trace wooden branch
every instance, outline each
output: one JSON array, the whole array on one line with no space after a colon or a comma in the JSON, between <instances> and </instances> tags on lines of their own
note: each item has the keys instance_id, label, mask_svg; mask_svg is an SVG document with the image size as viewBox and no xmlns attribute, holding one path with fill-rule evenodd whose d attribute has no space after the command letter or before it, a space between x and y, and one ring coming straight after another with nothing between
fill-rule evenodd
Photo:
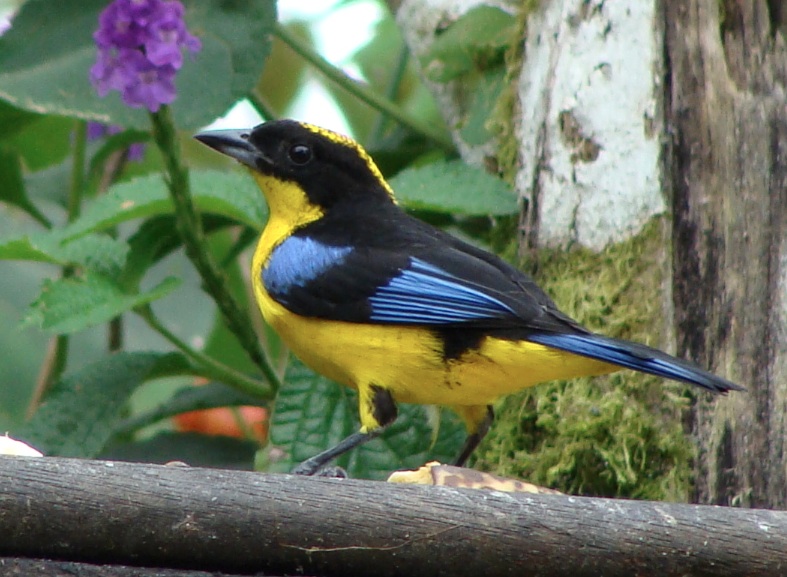
<instances>
[{"instance_id":1,"label":"wooden branch","mask_svg":"<svg viewBox=\"0 0 787 577\"><path fill-rule=\"evenodd\" d=\"M201 571L197 570L167 569L120 565L102 565L45 559L35 559L12 557L8 558L0 558L0 576L29 577L240 577L237 573L233 574Z\"/></svg>"},{"instance_id":2,"label":"wooden branch","mask_svg":"<svg viewBox=\"0 0 787 577\"><path fill-rule=\"evenodd\" d=\"M324 479L232 471L51 458L0 457L0 555L105 563L238 572L262 571L319 575L435 575L598 576L767 576L787 574L787 512L545 495L532 495L439 487L402 485L345 479Z\"/></svg>"}]
</instances>

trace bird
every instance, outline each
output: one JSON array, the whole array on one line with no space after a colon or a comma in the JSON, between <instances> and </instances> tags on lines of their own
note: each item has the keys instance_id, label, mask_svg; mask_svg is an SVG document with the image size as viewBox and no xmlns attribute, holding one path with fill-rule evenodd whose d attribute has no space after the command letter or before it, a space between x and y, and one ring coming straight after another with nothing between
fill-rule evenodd
<instances>
[{"instance_id":1,"label":"bird","mask_svg":"<svg viewBox=\"0 0 787 577\"><path fill-rule=\"evenodd\" d=\"M631 369L694 385L715 393L745 389L694 364L645 345L594 334L564 313L531 277L495 255L405 213L371 156L352 138L312 124L289 119L269 121L247 130L212 130L195 134L197 140L247 167L264 196L270 213L253 256L251 274L254 294L263 317L295 355L316 372L357 391L360 428L334 446L297 465L293 474L315 475L333 459L380 435L396 419L398 402L444 406L456 412L466 425L467 438L454 464L463 466L493 424L493 404L501 397L543 382Z\"/></svg>"}]
</instances>

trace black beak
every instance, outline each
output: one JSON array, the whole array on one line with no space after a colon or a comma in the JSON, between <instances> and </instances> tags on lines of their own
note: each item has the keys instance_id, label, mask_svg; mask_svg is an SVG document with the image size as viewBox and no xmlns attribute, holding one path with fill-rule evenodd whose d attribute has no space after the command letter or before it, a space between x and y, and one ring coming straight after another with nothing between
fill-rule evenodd
<instances>
[{"instance_id":1,"label":"black beak","mask_svg":"<svg viewBox=\"0 0 787 577\"><path fill-rule=\"evenodd\" d=\"M200 132L194 136L197 140L221 153L226 155L249 167L254 169L258 168L258 162L262 157L258 150L248 141L252 130L216 130Z\"/></svg>"}]
</instances>

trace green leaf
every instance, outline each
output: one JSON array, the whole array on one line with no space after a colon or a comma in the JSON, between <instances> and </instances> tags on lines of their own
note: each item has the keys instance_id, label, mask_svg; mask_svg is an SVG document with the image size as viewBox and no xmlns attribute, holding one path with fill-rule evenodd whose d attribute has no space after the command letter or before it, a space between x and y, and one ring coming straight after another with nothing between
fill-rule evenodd
<instances>
[{"instance_id":1,"label":"green leaf","mask_svg":"<svg viewBox=\"0 0 787 577\"><path fill-rule=\"evenodd\" d=\"M45 226L49 226L49 221L30 200L27 195L24 182L22 175L21 160L19 155L15 152L4 147L0 147L0 179L2 179L3 185L0 189L0 201L16 206Z\"/></svg>"},{"instance_id":2,"label":"green leaf","mask_svg":"<svg viewBox=\"0 0 787 577\"><path fill-rule=\"evenodd\" d=\"M491 140L494 135L488 130L487 125L489 118L493 116L493 111L505 86L506 71L502 66L483 72L473 79L472 99L466 113L464 121L459 133L463 141L470 145L480 146Z\"/></svg>"},{"instance_id":3,"label":"green leaf","mask_svg":"<svg viewBox=\"0 0 787 577\"><path fill-rule=\"evenodd\" d=\"M119 282L124 287L136 287L151 266L169 254L182 244L181 238L177 229L174 215L162 215L153 217L144 221L139 228L129 239L129 255L123 273Z\"/></svg>"},{"instance_id":4,"label":"green leaf","mask_svg":"<svg viewBox=\"0 0 787 577\"><path fill-rule=\"evenodd\" d=\"M173 207L165 182L159 174L152 174L114 185L107 193L88 205L80 218L65 229L64 236L70 238L110 228L129 220L173 213ZM248 175L240 171L226 173L212 170L190 171L192 194L197 207L201 212L222 215L256 229L261 229L265 220L265 207L258 187Z\"/></svg>"},{"instance_id":5,"label":"green leaf","mask_svg":"<svg viewBox=\"0 0 787 577\"><path fill-rule=\"evenodd\" d=\"M128 241L129 247L128 258L122 273L118 280L119 284L128 290L132 290L136 287L149 269L163 258L182 246L182 240L176 226L174 215L161 215L145 220ZM221 216L205 215L202 220L203 229L211 243L215 240L216 232L222 229L234 226L236 222ZM235 262L233 257L227 264L221 264L227 274L229 263ZM255 239L258 235L257 231L245 228L244 233L252 231ZM241 353L248 363L245 353ZM249 243L243 243L245 248ZM250 364L249 369L254 366Z\"/></svg>"},{"instance_id":6,"label":"green leaf","mask_svg":"<svg viewBox=\"0 0 787 577\"><path fill-rule=\"evenodd\" d=\"M511 34L516 24L515 18L499 8L490 6L478 6L470 10L439 34L428 50L421 58L422 67L426 76L432 81L445 83L473 70L486 70L502 64L505 50L511 39Z\"/></svg>"},{"instance_id":7,"label":"green leaf","mask_svg":"<svg viewBox=\"0 0 787 577\"><path fill-rule=\"evenodd\" d=\"M175 460L185 462L191 466L244 470L252 470L255 454L260 446L253 441L223 436L168 431L159 433L148 439L110 447L98 456L103 459L164 464Z\"/></svg>"},{"instance_id":8,"label":"green leaf","mask_svg":"<svg viewBox=\"0 0 787 577\"><path fill-rule=\"evenodd\" d=\"M103 448L109 439L116 424L122 416L128 398L135 389L147 380L160 377L191 373L190 366L186 358L178 353L119 353L105 357L66 376L56 383L32 419L15 432L16 436L49 455L90 458L96 456Z\"/></svg>"},{"instance_id":9,"label":"green leaf","mask_svg":"<svg viewBox=\"0 0 787 577\"><path fill-rule=\"evenodd\" d=\"M65 261L70 264L79 265L112 277L118 275L125 264L130 245L123 241L104 234L90 234L76 239L67 241L61 244L60 249Z\"/></svg>"},{"instance_id":10,"label":"green leaf","mask_svg":"<svg viewBox=\"0 0 787 577\"><path fill-rule=\"evenodd\" d=\"M114 279L102 274L88 270L80 276L45 281L40 297L32 304L28 317L24 321L24 325L37 324L45 331L55 334L68 334L106 322L119 315L147 303L164 297L180 285L180 280L170 276L151 290L137 293L126 293Z\"/></svg>"},{"instance_id":11,"label":"green leaf","mask_svg":"<svg viewBox=\"0 0 787 577\"><path fill-rule=\"evenodd\" d=\"M145 129L150 125L145 110L127 108L116 92L100 99L89 81L88 73L97 56L92 34L98 28L98 15L107 4L106 0L31 0L23 4L11 27L0 39L0 97L19 108L45 114L56 114ZM202 50L196 54L186 54L185 62L176 79L178 98L172 106L178 126L191 129L204 125L223 113L253 88L263 68L270 45L269 37L276 20L275 2L271 0L238 0L230 3L225 0L184 0L188 28L202 40Z\"/></svg>"},{"instance_id":12,"label":"green leaf","mask_svg":"<svg viewBox=\"0 0 787 577\"><path fill-rule=\"evenodd\" d=\"M58 244L53 242L51 235L45 234L32 235L0 241L0 260L23 260L41 262L62 265L66 264L65 258L60 250Z\"/></svg>"},{"instance_id":13,"label":"green leaf","mask_svg":"<svg viewBox=\"0 0 787 577\"><path fill-rule=\"evenodd\" d=\"M286 381L277 398L271 422L271 441L285 451L287 457L271 467L278 471L288 471L296 464L336 444L359 429L357 397L353 391L316 375L298 361L293 360L287 374ZM352 477L384 479L395 469L419 467L429 460L450 461L456 456L465 436L463 427L454 415L441 419L437 442L432 446L433 431L424 407L412 405L399 405L399 418L379 437L336 459L335 464L344 467Z\"/></svg>"},{"instance_id":14,"label":"green leaf","mask_svg":"<svg viewBox=\"0 0 787 577\"><path fill-rule=\"evenodd\" d=\"M71 159L72 137L75 121L71 118L31 114L21 127L5 139L4 143L15 151L20 154L27 172L26 179L33 173L48 167L52 167ZM59 184L61 190L68 180L60 179ZM0 79L0 98L2 98L2 83ZM65 166L70 170L71 166L70 162L65 162ZM0 55L2 52L2 40L0 36ZM28 186L28 190L33 193L34 188ZM4 75L0 66L0 78Z\"/></svg>"},{"instance_id":15,"label":"green leaf","mask_svg":"<svg viewBox=\"0 0 787 577\"><path fill-rule=\"evenodd\" d=\"M507 215L516 213L518 209L515 195L503 181L477 168L470 167L459 160L438 162L418 167L405 169L389 180L399 199L406 208L451 213L469 216L500 215Z\"/></svg>"},{"instance_id":16,"label":"green leaf","mask_svg":"<svg viewBox=\"0 0 787 577\"><path fill-rule=\"evenodd\" d=\"M38 118L38 115L20 109L12 106L6 102L0 100L0 138L4 139L16 133L22 129L28 124Z\"/></svg>"},{"instance_id":17,"label":"green leaf","mask_svg":"<svg viewBox=\"0 0 787 577\"><path fill-rule=\"evenodd\" d=\"M55 230L0 241L0 260L27 260L62 265L80 265L110 274L117 274L125 262L129 247L125 242L105 235L88 235L69 241L61 241L62 229Z\"/></svg>"}]
</instances>

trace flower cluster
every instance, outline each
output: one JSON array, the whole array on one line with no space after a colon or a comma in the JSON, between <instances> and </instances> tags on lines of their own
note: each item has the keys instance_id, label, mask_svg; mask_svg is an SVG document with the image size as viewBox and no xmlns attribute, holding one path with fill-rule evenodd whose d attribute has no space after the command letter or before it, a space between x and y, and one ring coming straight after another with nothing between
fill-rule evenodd
<instances>
[{"instance_id":1,"label":"flower cluster","mask_svg":"<svg viewBox=\"0 0 787 577\"><path fill-rule=\"evenodd\" d=\"M183 62L183 48L196 53L201 47L200 40L187 31L183 18L184 6L177 0L115 0L104 9L99 18L99 28L93 35L99 50L97 60L90 70L91 81L102 98L113 89L121 92L123 100L127 105L136 108L144 107L154 113L163 104L168 104L174 101L176 94L174 79Z\"/></svg>"}]
</instances>

